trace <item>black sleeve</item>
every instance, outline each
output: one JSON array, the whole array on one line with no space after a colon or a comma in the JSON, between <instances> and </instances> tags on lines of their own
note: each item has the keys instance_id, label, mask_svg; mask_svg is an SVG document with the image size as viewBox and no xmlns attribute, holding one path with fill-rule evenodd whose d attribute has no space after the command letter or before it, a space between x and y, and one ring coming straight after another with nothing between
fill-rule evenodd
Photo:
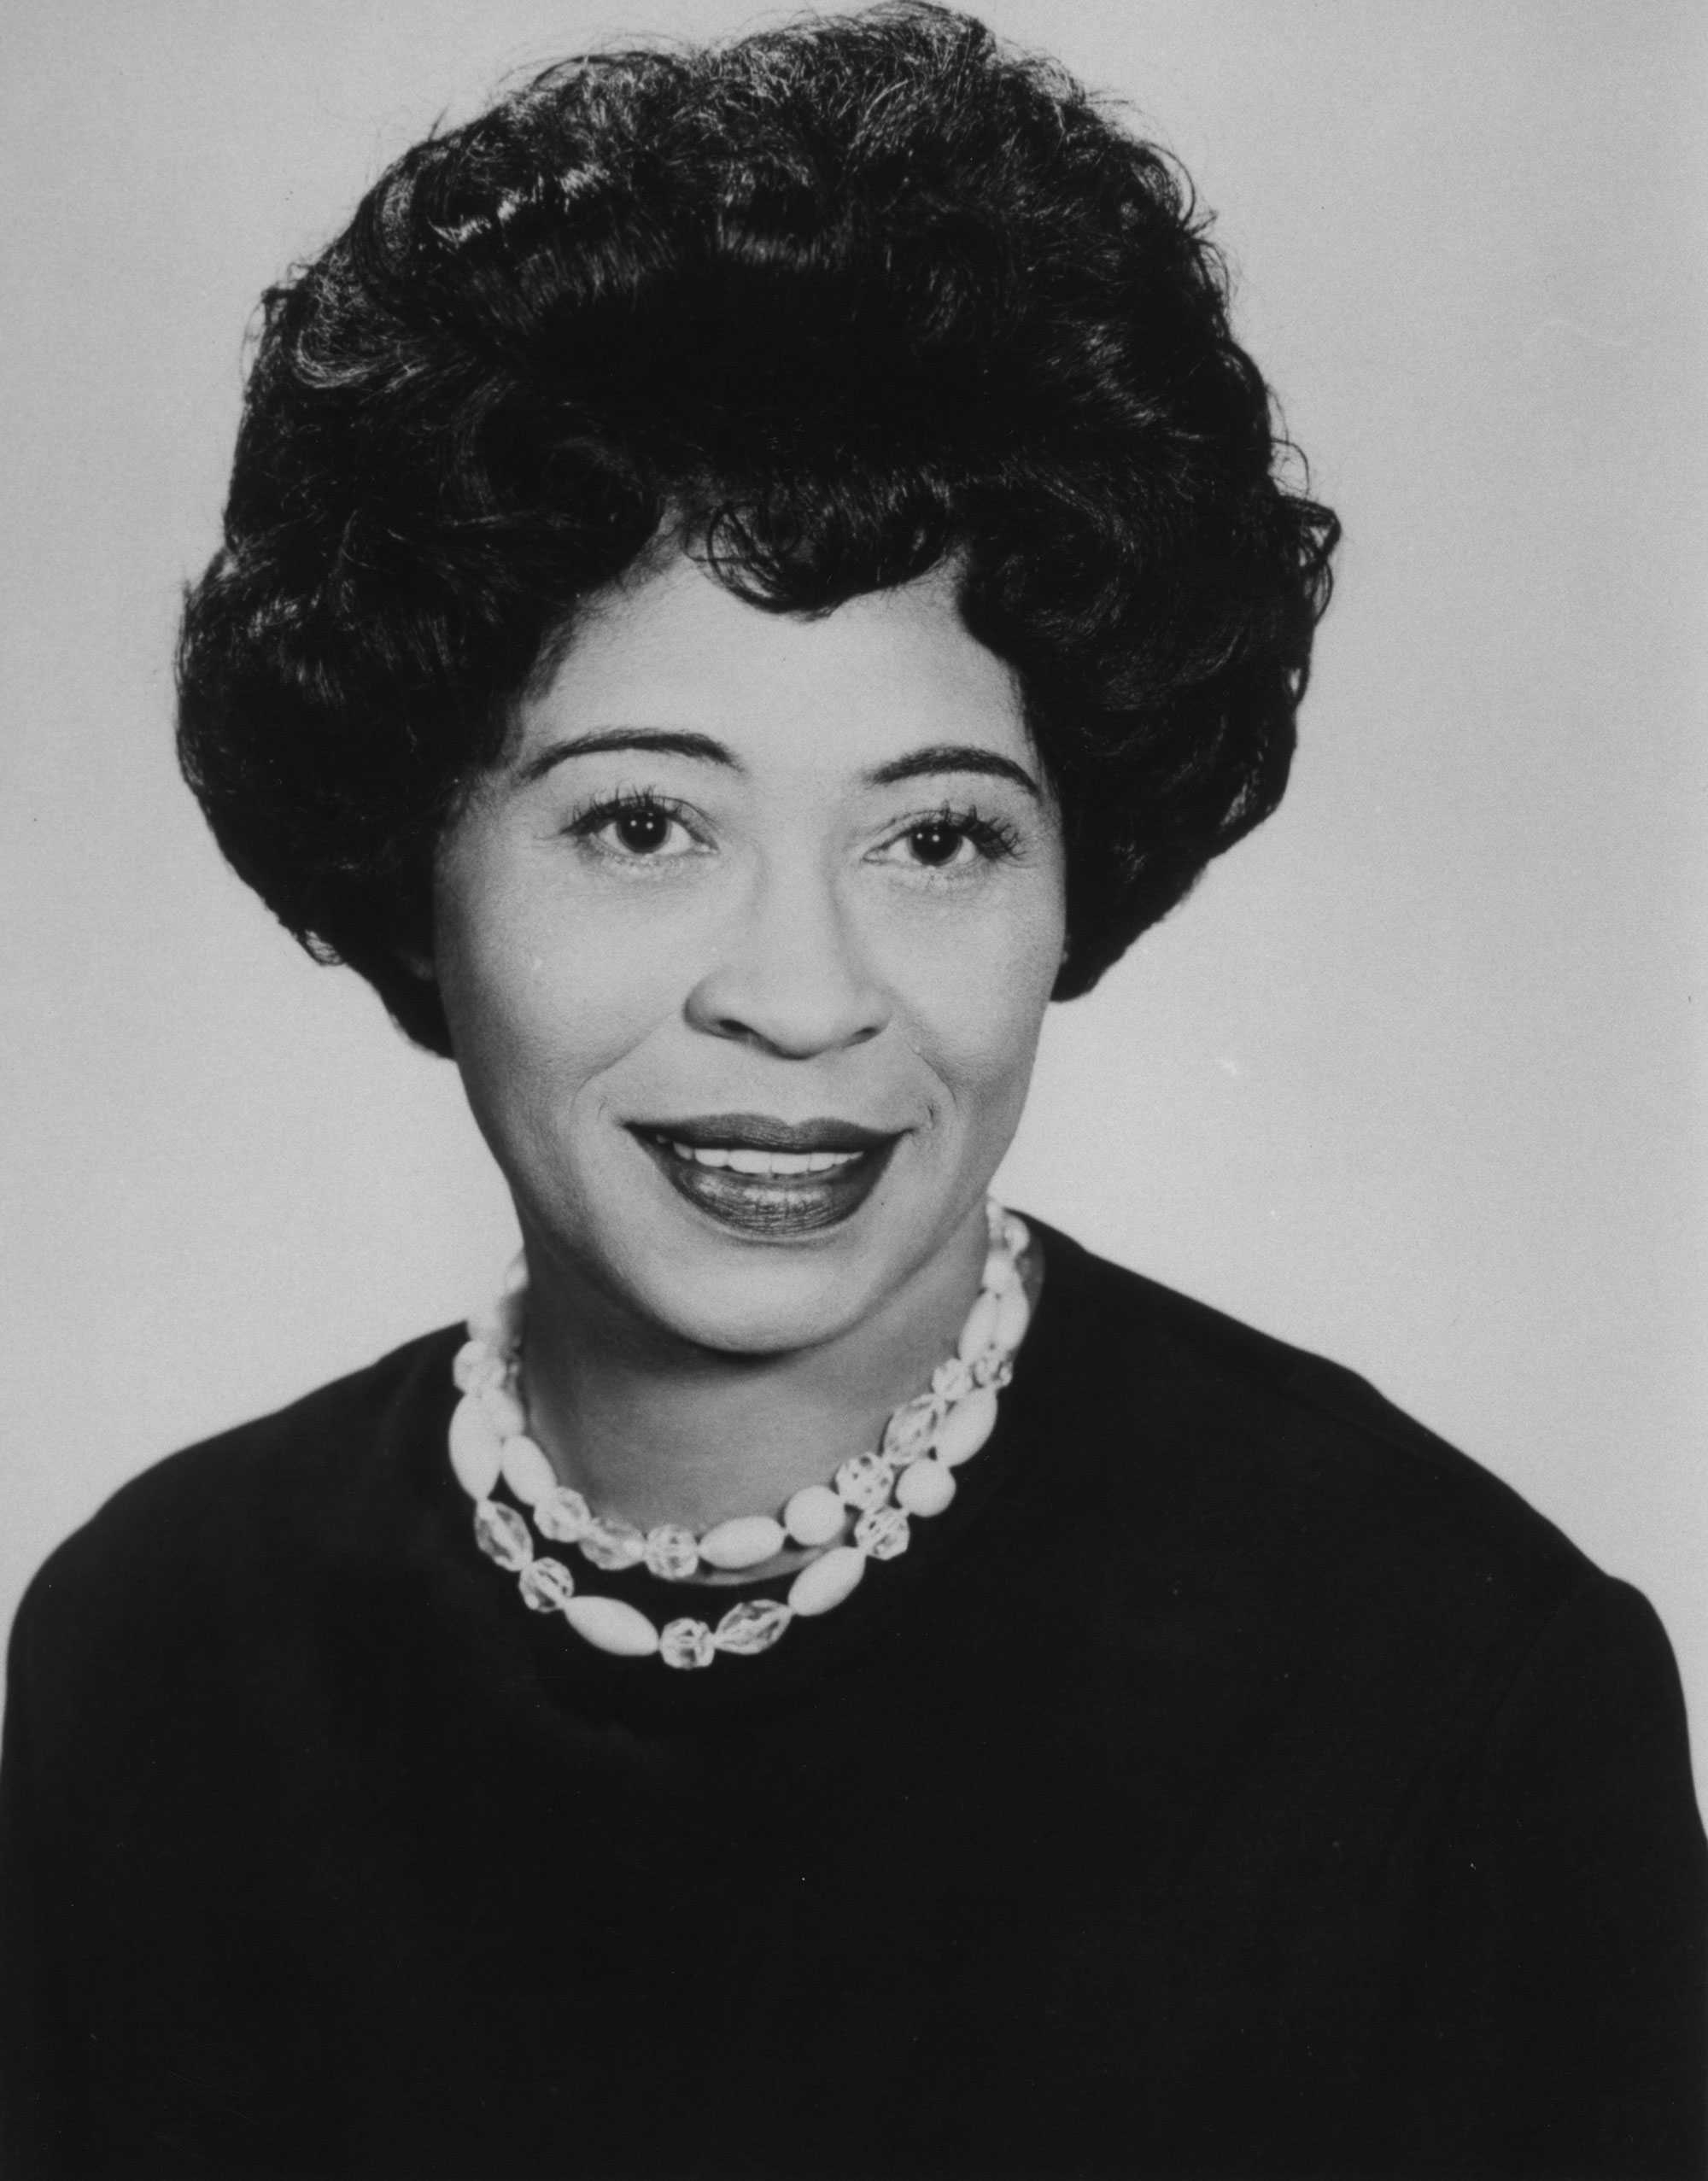
<instances>
[{"instance_id":1,"label":"black sleeve","mask_svg":"<svg viewBox=\"0 0 1708 2181\"><path fill-rule=\"evenodd\" d=\"M1468 1873L1486 1923L1477 1951L1486 1973L1479 2071L1489 2093L1502 2173L1645 2181L1703 2174L1708 2079L1708 1858L1693 1788L1682 1694L1669 1643L1648 1604L1627 1585L1598 1576L1579 1589L1545 1628L1500 1704L1484 1739L1468 1856L1484 1865Z\"/></svg>"},{"instance_id":2,"label":"black sleeve","mask_svg":"<svg viewBox=\"0 0 1708 2181\"><path fill-rule=\"evenodd\" d=\"M15 1622L9 1653L3 1744L0 1748L0 2172L9 2181L27 2181L76 2171L80 2161L73 2140L77 2048L54 1950L54 1889L49 1873L51 1833L39 1824L34 1805L38 1784L32 1758L31 1601L27 1597Z\"/></svg>"}]
</instances>

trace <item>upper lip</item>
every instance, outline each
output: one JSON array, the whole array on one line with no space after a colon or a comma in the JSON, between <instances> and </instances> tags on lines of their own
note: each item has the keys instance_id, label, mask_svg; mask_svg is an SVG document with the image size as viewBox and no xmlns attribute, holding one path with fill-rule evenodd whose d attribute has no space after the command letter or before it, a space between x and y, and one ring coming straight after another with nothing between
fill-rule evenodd
<instances>
[{"instance_id":1,"label":"upper lip","mask_svg":"<svg viewBox=\"0 0 1708 2181\"><path fill-rule=\"evenodd\" d=\"M895 1131L880 1131L834 1118L818 1118L792 1123L770 1116L740 1113L705 1116L687 1120L635 1124L644 1132L698 1149L734 1147L788 1153L830 1152L861 1152L880 1148L894 1140Z\"/></svg>"}]
</instances>

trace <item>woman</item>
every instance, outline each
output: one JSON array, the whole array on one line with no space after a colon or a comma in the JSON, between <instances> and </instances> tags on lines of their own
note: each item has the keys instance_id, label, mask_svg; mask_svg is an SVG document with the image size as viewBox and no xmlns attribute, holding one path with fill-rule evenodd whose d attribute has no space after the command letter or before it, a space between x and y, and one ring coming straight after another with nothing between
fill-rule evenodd
<instances>
[{"instance_id":1,"label":"woman","mask_svg":"<svg viewBox=\"0 0 1708 2181\"><path fill-rule=\"evenodd\" d=\"M326 252L268 298L219 555L189 601L179 669L184 766L230 860L305 944L356 967L418 1041L453 1056L518 1208L524 1259L488 1312L143 1476L49 1563L15 1631L3 1780L8 2172L196 2174L1687 2173L1699 2159L1702 1856L1671 1659L1650 1611L1498 1485L1345 1374L1164 1291L987 1201L1050 1000L1083 991L1280 797L1335 527L1280 477L1267 400L1174 173L1062 79L950 13L900 7L703 51L573 62L397 163Z\"/></svg>"}]
</instances>

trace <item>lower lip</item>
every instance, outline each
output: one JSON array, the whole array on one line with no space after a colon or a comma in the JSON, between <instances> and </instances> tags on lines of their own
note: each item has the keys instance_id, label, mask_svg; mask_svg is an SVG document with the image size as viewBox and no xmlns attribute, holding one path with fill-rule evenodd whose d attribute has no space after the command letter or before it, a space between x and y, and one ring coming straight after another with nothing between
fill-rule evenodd
<instances>
[{"instance_id":1,"label":"lower lip","mask_svg":"<svg viewBox=\"0 0 1708 2181\"><path fill-rule=\"evenodd\" d=\"M894 1142L862 1154L837 1169L793 1175L751 1175L682 1160L655 1138L637 1137L680 1196L722 1228L751 1238L790 1239L831 1228L848 1219L871 1195L889 1161Z\"/></svg>"}]
</instances>

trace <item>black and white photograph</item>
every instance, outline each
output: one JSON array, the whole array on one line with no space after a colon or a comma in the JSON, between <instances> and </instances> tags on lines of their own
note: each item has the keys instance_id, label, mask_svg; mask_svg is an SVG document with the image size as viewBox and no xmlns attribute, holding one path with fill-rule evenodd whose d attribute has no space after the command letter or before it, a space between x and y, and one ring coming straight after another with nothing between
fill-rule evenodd
<instances>
[{"instance_id":1,"label":"black and white photograph","mask_svg":"<svg viewBox=\"0 0 1708 2181\"><path fill-rule=\"evenodd\" d=\"M1687 0L885 0L812 9L705 0L19 0L5 33L1 860L8 1456L0 1525L0 2176L24 2181L1701 2181L1708 2172L1708 1124L1702 1019L1708 951L1708 14Z\"/></svg>"}]
</instances>

